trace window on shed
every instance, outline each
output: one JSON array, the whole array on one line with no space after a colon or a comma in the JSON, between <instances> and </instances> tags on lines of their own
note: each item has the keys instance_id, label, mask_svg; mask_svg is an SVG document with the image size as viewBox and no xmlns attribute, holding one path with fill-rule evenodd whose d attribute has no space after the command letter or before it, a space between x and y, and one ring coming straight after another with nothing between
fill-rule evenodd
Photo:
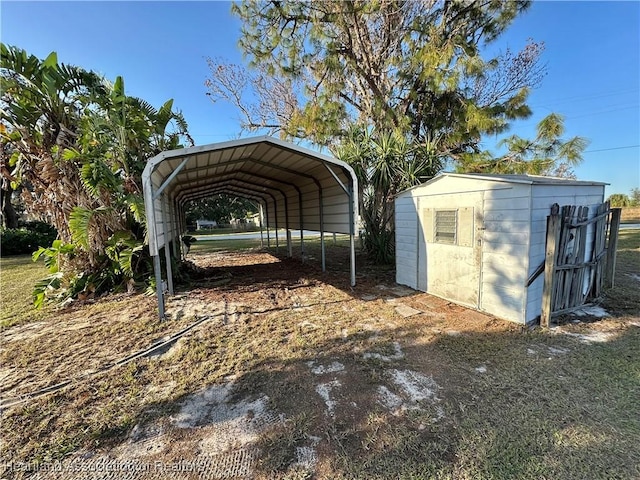
<instances>
[{"instance_id":1,"label":"window on shed","mask_svg":"<svg viewBox=\"0 0 640 480\"><path fill-rule=\"evenodd\" d=\"M435 217L435 242L437 243L456 244L457 218L457 210L437 210Z\"/></svg>"}]
</instances>

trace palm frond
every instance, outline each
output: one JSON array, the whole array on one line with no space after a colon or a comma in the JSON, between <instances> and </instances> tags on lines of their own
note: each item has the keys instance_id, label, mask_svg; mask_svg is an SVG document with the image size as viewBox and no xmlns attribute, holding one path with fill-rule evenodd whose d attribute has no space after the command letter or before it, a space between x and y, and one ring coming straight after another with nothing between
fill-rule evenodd
<instances>
[{"instance_id":1,"label":"palm frond","mask_svg":"<svg viewBox=\"0 0 640 480\"><path fill-rule=\"evenodd\" d=\"M69 228L74 242L86 250L89 248L90 223L96 211L83 207L75 206L69 216Z\"/></svg>"},{"instance_id":2,"label":"palm frond","mask_svg":"<svg viewBox=\"0 0 640 480\"><path fill-rule=\"evenodd\" d=\"M150 120L154 119L157 115L157 111L155 107L148 102L140 98L127 96L126 99L126 103L130 106L135 108L141 112Z\"/></svg>"},{"instance_id":3,"label":"palm frond","mask_svg":"<svg viewBox=\"0 0 640 480\"><path fill-rule=\"evenodd\" d=\"M135 221L141 224L146 224L146 216L144 199L142 195L138 194L129 194L126 198L126 202L128 206L129 210L132 214Z\"/></svg>"}]
</instances>

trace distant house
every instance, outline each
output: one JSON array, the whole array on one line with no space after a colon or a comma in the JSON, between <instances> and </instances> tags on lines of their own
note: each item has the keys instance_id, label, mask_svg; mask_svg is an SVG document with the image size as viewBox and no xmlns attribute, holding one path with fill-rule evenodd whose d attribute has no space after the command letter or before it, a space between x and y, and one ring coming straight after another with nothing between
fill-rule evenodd
<instances>
[{"instance_id":1,"label":"distant house","mask_svg":"<svg viewBox=\"0 0 640 480\"><path fill-rule=\"evenodd\" d=\"M216 221L208 220L197 220L196 222L197 228L197 230L210 229L216 228L218 225Z\"/></svg>"},{"instance_id":2,"label":"distant house","mask_svg":"<svg viewBox=\"0 0 640 480\"><path fill-rule=\"evenodd\" d=\"M231 219L230 224L233 228L242 230L246 230L250 229L255 228L256 225L252 219L242 218L235 218Z\"/></svg>"},{"instance_id":3,"label":"distant house","mask_svg":"<svg viewBox=\"0 0 640 480\"><path fill-rule=\"evenodd\" d=\"M523 175L492 175L443 173L429 181L399 194L395 202L396 246L396 282L518 323L528 323L540 316L543 280L541 275L527 287L528 278L545 259L546 220L554 203L561 205L590 205L589 218L595 216L595 207L603 202L605 183Z\"/></svg>"}]
</instances>

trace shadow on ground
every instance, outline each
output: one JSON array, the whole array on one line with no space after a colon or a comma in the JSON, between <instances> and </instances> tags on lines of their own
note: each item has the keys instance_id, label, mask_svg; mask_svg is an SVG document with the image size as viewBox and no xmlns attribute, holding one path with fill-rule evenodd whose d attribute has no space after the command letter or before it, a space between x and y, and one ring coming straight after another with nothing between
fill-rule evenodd
<instances>
[{"instance_id":1,"label":"shadow on ground","mask_svg":"<svg viewBox=\"0 0 640 480\"><path fill-rule=\"evenodd\" d=\"M422 293L400 296L395 293L390 270L375 268L352 289L342 267L323 273L317 264L255 252L202 256L180 292L186 302L198 302L212 317L160 355L139 359L88 384L81 384L3 413L3 457L21 460L62 461L62 465L146 465L129 478L165 478L170 467L184 465L174 478L243 478L634 478L640 464L640 420L637 415L640 392L640 331L637 314L590 323L566 324L549 333L519 327ZM404 318L396 309L400 303L419 312ZM86 478L85 473L66 471L66 478ZM40 472L33 478L53 478L53 473ZM124 478L105 473L94 478Z\"/></svg>"}]
</instances>

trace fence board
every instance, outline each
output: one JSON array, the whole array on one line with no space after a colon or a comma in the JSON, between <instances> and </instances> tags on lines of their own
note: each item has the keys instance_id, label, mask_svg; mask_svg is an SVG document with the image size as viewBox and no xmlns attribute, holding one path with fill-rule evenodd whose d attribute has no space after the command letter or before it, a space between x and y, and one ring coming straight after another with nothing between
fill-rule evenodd
<instances>
[{"instance_id":1,"label":"fence board","mask_svg":"<svg viewBox=\"0 0 640 480\"><path fill-rule=\"evenodd\" d=\"M611 261L611 250L616 248L618 224L613 214L611 225L608 220L611 210L608 203L603 203L597 207L594 218L588 219L589 207L568 205L561 208L555 203L551 208L551 213L547 222L547 241L544 271L544 282L542 302L541 325L547 327L553 314L562 313L581 307L590 299L600 297L605 278L612 283L613 272L608 269L615 268L615 255ZM607 238L610 242L607 249ZM588 250L591 254L586 258Z\"/></svg>"}]
</instances>

